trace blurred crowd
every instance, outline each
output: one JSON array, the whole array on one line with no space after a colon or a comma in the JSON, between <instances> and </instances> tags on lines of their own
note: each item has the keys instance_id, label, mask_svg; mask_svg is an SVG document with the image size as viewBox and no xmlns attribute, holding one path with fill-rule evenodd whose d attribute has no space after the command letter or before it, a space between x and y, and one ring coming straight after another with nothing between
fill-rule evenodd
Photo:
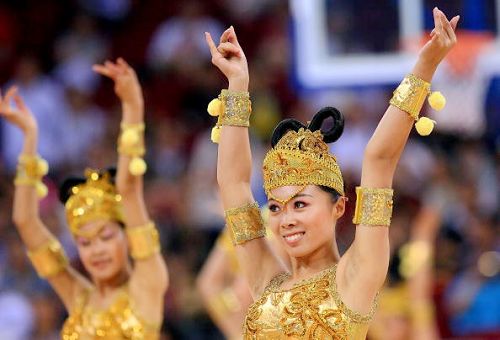
<instances>
[{"instance_id":1,"label":"blurred crowd","mask_svg":"<svg viewBox=\"0 0 500 340\"><path fill-rule=\"evenodd\" d=\"M165 339L221 339L220 334L207 316L196 289L196 276L223 225L221 206L218 199L215 169L216 147L209 139L214 122L206 112L207 103L227 84L211 63L203 32L208 31L217 37L228 25L234 25L249 62L253 106L252 137L255 162L253 186L256 198L262 203L265 199L260 178L260 166L273 126L285 116L307 121L323 104L337 106L347 118L343 137L332 147L345 177L351 204L337 231L340 250L348 247L353 235L351 220L355 186L359 181L363 150L385 109L394 86L304 93L293 83L289 8L286 0L198 0L164 1L113 0L33 1L3 0L0 5L0 83L3 89L14 83L38 120L40 131L39 153L50 163L50 173L45 179L50 194L41 202L41 217L62 242L76 267L81 268L71 237L66 228L63 206L58 201L58 186L67 175L80 175L86 167L105 168L116 163L116 144L121 116L119 104L110 81L99 78L91 69L92 64L122 56L137 70L144 92L146 107L148 169L145 192L148 210L160 229L163 249L171 275L170 288L165 298L165 320L162 331ZM394 222L391 235L394 252L409 239L409 225L421 206L429 201L439 206L441 224L437 238L433 288L441 337L453 337L500 332L500 78L490 78L481 112L486 124L479 134L467 137L458 133L433 133L428 139L412 135L398 170L394 185L397 194ZM11 220L13 178L22 140L19 131L0 120L0 339L56 339L65 314L63 307L48 285L37 277L29 262ZM460 112L456 112L456 119L462 119Z\"/></svg>"}]
</instances>

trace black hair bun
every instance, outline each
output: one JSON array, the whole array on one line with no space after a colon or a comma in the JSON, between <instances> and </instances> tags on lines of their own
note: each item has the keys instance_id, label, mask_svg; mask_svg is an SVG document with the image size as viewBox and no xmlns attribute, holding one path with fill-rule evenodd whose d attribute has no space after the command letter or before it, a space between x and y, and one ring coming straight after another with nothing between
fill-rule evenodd
<instances>
[{"instance_id":1,"label":"black hair bun","mask_svg":"<svg viewBox=\"0 0 500 340\"><path fill-rule=\"evenodd\" d=\"M71 191L73 187L82 184L86 182L86 178L82 177L69 177L63 181L59 188L59 200L64 204L68 200L72 193ZM99 175L102 176L105 174L109 174L111 182L114 183L114 179L116 175L116 168L112 167L105 169L105 171L99 172Z\"/></svg>"},{"instance_id":2,"label":"black hair bun","mask_svg":"<svg viewBox=\"0 0 500 340\"><path fill-rule=\"evenodd\" d=\"M71 195L71 191L74 186L87 182L85 178L75 177L71 177L66 179L65 179L63 183L60 185L59 192L59 199L64 205Z\"/></svg>"},{"instance_id":3,"label":"black hair bun","mask_svg":"<svg viewBox=\"0 0 500 340\"><path fill-rule=\"evenodd\" d=\"M308 129L312 131L321 130L323 136L323 141L326 143L332 143L338 140L342 134L344 129L344 118L341 112L337 109L333 107L324 107L316 113L309 124ZM333 118L333 125L326 131L322 131L321 128L327 118Z\"/></svg>"},{"instance_id":4,"label":"black hair bun","mask_svg":"<svg viewBox=\"0 0 500 340\"><path fill-rule=\"evenodd\" d=\"M307 127L297 120L293 119L285 119L279 123L275 128L272 134L271 142L271 146L274 147L279 141L288 131L292 130L297 132L301 128L302 128L306 129Z\"/></svg>"}]
</instances>

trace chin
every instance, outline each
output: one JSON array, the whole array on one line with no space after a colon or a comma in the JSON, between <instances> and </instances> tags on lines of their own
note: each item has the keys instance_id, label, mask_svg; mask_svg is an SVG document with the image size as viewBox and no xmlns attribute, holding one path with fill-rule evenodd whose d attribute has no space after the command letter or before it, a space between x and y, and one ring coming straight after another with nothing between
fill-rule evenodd
<instances>
[{"instance_id":1,"label":"chin","mask_svg":"<svg viewBox=\"0 0 500 340\"><path fill-rule=\"evenodd\" d=\"M286 246L286 251L289 256L295 258L301 258L306 257L312 253L312 250L308 248L310 247L300 246L294 247Z\"/></svg>"}]
</instances>

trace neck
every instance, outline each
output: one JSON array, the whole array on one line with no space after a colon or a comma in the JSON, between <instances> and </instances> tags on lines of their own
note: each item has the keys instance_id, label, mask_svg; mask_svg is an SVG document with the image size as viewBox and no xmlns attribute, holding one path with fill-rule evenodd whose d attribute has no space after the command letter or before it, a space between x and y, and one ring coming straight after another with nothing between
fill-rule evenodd
<instances>
[{"instance_id":1,"label":"neck","mask_svg":"<svg viewBox=\"0 0 500 340\"><path fill-rule=\"evenodd\" d=\"M110 291L114 291L115 289L124 285L128 281L130 276L131 270L130 264L127 264L118 274L109 279L105 280L93 280L96 288L96 290L99 294L103 296L107 295Z\"/></svg>"},{"instance_id":2,"label":"neck","mask_svg":"<svg viewBox=\"0 0 500 340\"><path fill-rule=\"evenodd\" d=\"M330 267L339 261L340 257L338 251L335 240L333 246L329 243L320 247L304 257L292 257L291 261L292 279L300 279L305 278Z\"/></svg>"}]
</instances>

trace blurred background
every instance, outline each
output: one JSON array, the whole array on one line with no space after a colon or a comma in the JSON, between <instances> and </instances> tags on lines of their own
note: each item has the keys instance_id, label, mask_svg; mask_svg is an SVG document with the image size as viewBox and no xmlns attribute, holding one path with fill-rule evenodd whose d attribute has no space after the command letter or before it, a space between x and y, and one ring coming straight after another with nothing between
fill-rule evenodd
<instances>
[{"instance_id":1,"label":"blurred background","mask_svg":"<svg viewBox=\"0 0 500 340\"><path fill-rule=\"evenodd\" d=\"M435 253L430 284L441 338L500 339L500 54L500 1L492 0L363 0L142 0L0 0L0 82L3 90L15 83L40 124L40 154L50 162L50 174L44 179L51 192L41 203L42 218L63 243L75 266L79 267L75 247L66 226L63 207L57 199L57 187L67 175L81 175L86 167L105 168L116 163L116 142L121 114L111 82L92 73L90 65L123 56L138 72L145 96L147 127L147 172L145 194L148 209L160 229L164 254L172 274L170 288L165 298L164 339L223 339L205 311L196 289L196 276L223 225L215 175L216 145L210 142L210 131L215 122L206 112L207 103L226 86L224 77L211 64L203 32L217 36L230 25L234 26L249 62L253 107L252 138L254 162L254 194L264 204L260 167L273 126L285 116L307 121L321 106L337 106L347 118L343 137L332 146L346 180L350 203L354 201L354 187L359 181L363 150L385 109L396 85L410 71L422 42L432 27L432 8L437 5L450 17L460 13L459 43L437 72L432 89L441 91L449 101L447 107L438 113L423 109L438 125L429 138L412 133L395 178L396 203L391 235L394 258L388 285L395 285L404 280L398 272L399 250L411 237L411 228L424 207L433 207L438 220L434 240ZM56 339L65 315L64 308L49 286L35 275L11 220L13 177L22 140L20 133L0 120L0 339ZM352 203L338 227L338 243L342 252L348 247L353 237L352 214Z\"/></svg>"}]
</instances>

